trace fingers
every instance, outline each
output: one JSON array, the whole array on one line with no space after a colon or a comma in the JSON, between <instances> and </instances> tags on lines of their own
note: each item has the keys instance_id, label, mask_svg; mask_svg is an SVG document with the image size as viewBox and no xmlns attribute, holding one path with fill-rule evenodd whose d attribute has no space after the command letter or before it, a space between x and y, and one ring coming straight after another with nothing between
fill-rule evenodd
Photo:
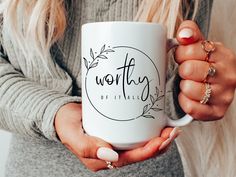
<instances>
[{"instance_id":1,"label":"fingers","mask_svg":"<svg viewBox=\"0 0 236 177\"><path fill-rule=\"evenodd\" d=\"M186 61L191 60L196 60L205 61L207 55L205 51L203 50L202 45L202 41L198 41L198 42L192 44L186 45L181 45L176 48L175 54L175 58L176 62L180 64ZM209 61L211 63L225 63L223 62L231 63L235 64L235 54L230 50L226 48L221 44L217 42L214 42L215 46L215 51L211 53Z\"/></svg>"},{"instance_id":2,"label":"fingers","mask_svg":"<svg viewBox=\"0 0 236 177\"><path fill-rule=\"evenodd\" d=\"M160 153L164 152L168 147L180 133L180 129L176 127L177 128L173 128L169 127L167 128L166 128L161 132L161 136L159 137L154 138L148 142L145 146L135 149L127 151L121 151L119 155L119 160L118 162L114 162L111 164L115 167L121 167L130 164L142 161L155 156ZM84 165L88 167L91 171L96 171L104 169L108 169L108 167L106 161L111 161L109 160L103 159L105 160L86 158L81 158L80 156L80 159Z\"/></svg>"},{"instance_id":3,"label":"fingers","mask_svg":"<svg viewBox=\"0 0 236 177\"><path fill-rule=\"evenodd\" d=\"M179 74L182 79L186 80L190 80L198 82L207 82L213 84L217 84L222 85L220 84L224 83L224 85L230 85L234 83L232 82L231 82L229 77L233 75L229 74L230 75L225 74L225 68L224 64L220 63L210 63L202 61L194 60L189 60L191 61L186 61L179 65ZM215 69L215 73L214 76L212 76L208 75L209 70L210 68L214 68ZM228 68L228 71L232 69ZM229 80L229 82L225 82L225 81Z\"/></svg>"},{"instance_id":4,"label":"fingers","mask_svg":"<svg viewBox=\"0 0 236 177\"><path fill-rule=\"evenodd\" d=\"M151 157L155 156L158 152L161 145L166 139L161 137L156 137L148 142L145 146L131 150L122 152L119 155L119 161L116 163L114 164L118 167L120 167L125 165L130 164L137 162L143 161Z\"/></svg>"},{"instance_id":5,"label":"fingers","mask_svg":"<svg viewBox=\"0 0 236 177\"><path fill-rule=\"evenodd\" d=\"M189 114L196 119L200 120L204 120L210 117L212 118L213 111L212 107L206 104L207 105L200 104L199 102L192 100L187 97L182 93L180 93L179 96L179 103L181 107L186 114ZM200 110L202 111L199 111ZM214 119L215 121L215 118Z\"/></svg>"},{"instance_id":6,"label":"fingers","mask_svg":"<svg viewBox=\"0 0 236 177\"><path fill-rule=\"evenodd\" d=\"M169 138L170 135L173 130L174 130L174 134L176 130L176 129L171 128L173 127L166 127L168 128L163 129L161 133L161 137L163 137L165 139Z\"/></svg>"},{"instance_id":7,"label":"fingers","mask_svg":"<svg viewBox=\"0 0 236 177\"><path fill-rule=\"evenodd\" d=\"M115 162L118 161L119 157L118 153L113 150L109 148L104 147L100 147L97 151L97 157L102 160L111 162Z\"/></svg>"},{"instance_id":8,"label":"fingers","mask_svg":"<svg viewBox=\"0 0 236 177\"><path fill-rule=\"evenodd\" d=\"M167 128L166 128L162 131L161 136L162 137L164 137L168 135L169 134L168 138L163 142L159 148L159 151L161 151L161 153L165 151L168 147L171 142L182 132L178 127L173 128L175 129ZM173 131L170 131L171 130Z\"/></svg>"},{"instance_id":9,"label":"fingers","mask_svg":"<svg viewBox=\"0 0 236 177\"><path fill-rule=\"evenodd\" d=\"M205 39L204 38L198 26L195 22L188 20L184 21L183 21L179 27L179 28L177 32L177 39L181 46L182 45L186 45L194 43L203 39Z\"/></svg>"},{"instance_id":10,"label":"fingers","mask_svg":"<svg viewBox=\"0 0 236 177\"><path fill-rule=\"evenodd\" d=\"M180 87L182 94L183 94L190 99L195 101L200 102L203 98L205 94L206 88L204 83L197 82L190 80L182 80L180 83ZM224 95L224 93L222 98L221 96L223 91L221 86L220 88L220 85L212 85L211 83L211 90L212 90L210 99L208 103L209 105L212 104L225 104L224 99L225 101ZM218 101L221 100L220 102Z\"/></svg>"},{"instance_id":11,"label":"fingers","mask_svg":"<svg viewBox=\"0 0 236 177\"><path fill-rule=\"evenodd\" d=\"M106 148L111 150L111 151L106 153L108 153L107 157L104 152L102 154L100 151L99 158L101 158L103 160L115 161L118 160L118 154L113 156L117 156L117 159L113 157L109 157L109 154L113 153L114 154L117 152L113 151L111 145L110 145L104 141L100 139L88 136L86 137L78 138L77 142L74 142L74 146L73 147L76 154L80 157L87 158L91 158L96 159L98 158L98 154L97 153L100 147L106 147Z\"/></svg>"},{"instance_id":12,"label":"fingers","mask_svg":"<svg viewBox=\"0 0 236 177\"><path fill-rule=\"evenodd\" d=\"M119 161L114 163L115 166L120 167L129 164L142 161L148 159L157 155L158 154L170 145L173 140L179 135L180 131L178 128L173 128L169 127L164 129L161 134L161 137L158 137L154 138L148 142L145 146L135 149L127 151L121 152L119 155Z\"/></svg>"},{"instance_id":13,"label":"fingers","mask_svg":"<svg viewBox=\"0 0 236 177\"><path fill-rule=\"evenodd\" d=\"M186 61L179 65L179 73L180 77L186 80L192 80L198 82L202 82L207 78L208 72L210 66L209 63L201 61L196 60L192 60L190 61ZM208 77L208 82L214 83L216 77L217 77L215 74L214 79ZM213 64L211 65L215 68ZM211 80L211 81L209 80L210 78ZM200 71L202 72L199 72Z\"/></svg>"},{"instance_id":14,"label":"fingers","mask_svg":"<svg viewBox=\"0 0 236 177\"><path fill-rule=\"evenodd\" d=\"M104 170L108 169L106 162L107 161L97 159L81 158L80 157L80 161L90 170L94 172L96 172L100 170Z\"/></svg>"},{"instance_id":15,"label":"fingers","mask_svg":"<svg viewBox=\"0 0 236 177\"><path fill-rule=\"evenodd\" d=\"M122 166L137 162L142 161L155 156L156 155L160 152L164 152L175 138L179 135L180 131L178 128L174 128L168 127L163 130L161 134L161 137L156 137L151 140L143 147L127 151L121 151L119 155L119 160L118 162L114 162L111 164L115 167L122 167ZM95 172L104 169L108 169L108 167L106 161L110 161L111 160L104 159L104 160L88 158L79 157L79 158L86 167ZM104 152L101 152L101 149L105 149L107 152L106 148L100 148L98 151L98 156L100 156L99 154Z\"/></svg>"},{"instance_id":16,"label":"fingers","mask_svg":"<svg viewBox=\"0 0 236 177\"><path fill-rule=\"evenodd\" d=\"M176 48L175 57L176 62L180 64L188 60L196 60L205 61L207 55L206 54L202 47L202 41L198 41L198 42L188 45L181 45ZM225 57L229 54L226 54L230 51L226 51L229 49L224 48L221 44L215 43L215 47L216 47L215 51L211 54L209 62L222 62L222 60L228 60L229 57Z\"/></svg>"},{"instance_id":17,"label":"fingers","mask_svg":"<svg viewBox=\"0 0 236 177\"><path fill-rule=\"evenodd\" d=\"M106 161L108 161L113 162L118 161L119 157L118 153L113 150L112 149L111 145L100 139L80 133L79 132L77 128L77 134L75 128L74 131L72 127L71 131L72 130L70 134L71 137L67 139L67 143L62 143L73 153L77 156L86 167L92 171L98 171L104 169L108 169L107 166Z\"/></svg>"},{"instance_id":18,"label":"fingers","mask_svg":"<svg viewBox=\"0 0 236 177\"><path fill-rule=\"evenodd\" d=\"M182 109L196 119L201 120L217 120L222 118L233 99L236 85L236 56L232 51L226 48L220 43L214 42L214 49L210 53L206 51L206 46L201 45L204 38L197 25L191 21L184 21L180 26L177 33L177 39L180 44L176 49L175 54L176 62L180 64L179 69L179 75L183 80L180 85L181 91L179 95L179 103ZM208 82L212 88L206 90L204 82ZM199 102L202 100L207 102L202 104Z\"/></svg>"},{"instance_id":19,"label":"fingers","mask_svg":"<svg viewBox=\"0 0 236 177\"><path fill-rule=\"evenodd\" d=\"M181 63L188 60L199 60L204 61L206 57L206 54L202 48L201 43L201 41L195 43L194 44L186 45L185 46L183 45L178 46L175 53L175 58L176 62L180 64Z\"/></svg>"},{"instance_id":20,"label":"fingers","mask_svg":"<svg viewBox=\"0 0 236 177\"><path fill-rule=\"evenodd\" d=\"M179 103L184 112L191 115L192 116L197 120L208 121L218 120L222 118L227 110L228 108L228 104L219 104L215 105L201 104L198 102L188 98L181 92L179 95ZM230 95L228 102L231 102L232 97Z\"/></svg>"},{"instance_id":21,"label":"fingers","mask_svg":"<svg viewBox=\"0 0 236 177\"><path fill-rule=\"evenodd\" d=\"M188 113L196 119L201 120L217 120L222 118L228 107L231 103L233 99L236 82L236 71L235 73L236 63L235 54L221 44L215 43L216 49L210 56L210 63L204 61L204 52L201 48L201 44L199 42L186 46L181 46L176 50L176 54L177 60L180 63L179 68L179 74L183 80L180 85L181 91L179 98L180 105L185 112ZM203 82L207 82L211 84L211 91L210 98L206 105L201 104L200 102L204 97L206 88ZM216 69L216 72L214 76L207 76L210 65Z\"/></svg>"},{"instance_id":22,"label":"fingers","mask_svg":"<svg viewBox=\"0 0 236 177\"><path fill-rule=\"evenodd\" d=\"M75 125L71 124L69 125L65 125L65 130L64 137L62 143L69 149L78 157L83 158L92 158L97 159L97 150L101 147L105 147L111 149L112 149L111 145L101 139L86 135L84 132L80 131L81 129L82 128L77 126L79 125Z\"/></svg>"},{"instance_id":23,"label":"fingers","mask_svg":"<svg viewBox=\"0 0 236 177\"><path fill-rule=\"evenodd\" d=\"M160 137L154 138L150 141L143 147L127 151L122 151L119 155L119 160L117 163L118 158L118 154L114 155L116 152L111 149L110 145L103 141L94 137L77 135L78 138L71 138L74 139L78 139L78 142L72 141L74 142L64 143L66 147L76 155L87 168L93 171L96 171L104 169L109 169L105 161L113 161L114 167L120 167L129 164L137 162L142 161L155 156L159 153L164 151L178 135L180 133L177 128L170 128L170 127L163 130ZM69 134L72 135L74 134Z\"/></svg>"}]
</instances>

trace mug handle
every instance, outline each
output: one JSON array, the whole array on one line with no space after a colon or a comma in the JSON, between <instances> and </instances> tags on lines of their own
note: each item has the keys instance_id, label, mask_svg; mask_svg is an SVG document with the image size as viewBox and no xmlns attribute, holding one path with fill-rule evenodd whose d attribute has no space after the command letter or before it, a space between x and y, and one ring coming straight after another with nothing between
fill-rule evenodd
<instances>
[{"instance_id":1,"label":"mug handle","mask_svg":"<svg viewBox=\"0 0 236 177\"><path fill-rule=\"evenodd\" d=\"M174 120L170 118L165 114L166 115L164 115L167 121L167 125L170 126L175 127L184 126L192 122L193 121L193 117L188 114L187 114L181 118L177 120ZM172 49L178 46L179 44L176 38L172 38L174 39L167 39L167 52L168 52Z\"/></svg>"}]
</instances>

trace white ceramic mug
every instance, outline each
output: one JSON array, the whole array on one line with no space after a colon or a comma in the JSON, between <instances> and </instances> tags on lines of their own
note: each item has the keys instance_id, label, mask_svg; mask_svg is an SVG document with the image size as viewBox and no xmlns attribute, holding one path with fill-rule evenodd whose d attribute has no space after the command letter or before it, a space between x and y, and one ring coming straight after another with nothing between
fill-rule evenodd
<instances>
[{"instance_id":1,"label":"white ceramic mug","mask_svg":"<svg viewBox=\"0 0 236 177\"><path fill-rule=\"evenodd\" d=\"M117 149L131 149L141 146L154 137L159 136L162 129L166 126L184 126L191 122L193 118L187 115L178 120L173 120L167 117L164 112L165 89L167 61L166 56L168 50L169 44L173 44L174 40L167 40L165 27L159 24L134 22L100 22L96 23L89 23L82 26L82 113L83 127L87 134L101 138L113 145Z\"/></svg>"}]
</instances>

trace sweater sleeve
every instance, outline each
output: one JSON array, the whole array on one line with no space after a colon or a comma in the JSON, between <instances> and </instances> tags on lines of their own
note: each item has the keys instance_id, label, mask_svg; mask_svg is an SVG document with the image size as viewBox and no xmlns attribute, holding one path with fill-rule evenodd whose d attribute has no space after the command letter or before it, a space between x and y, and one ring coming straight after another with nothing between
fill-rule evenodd
<instances>
[{"instance_id":1,"label":"sweater sleeve","mask_svg":"<svg viewBox=\"0 0 236 177\"><path fill-rule=\"evenodd\" d=\"M30 136L35 137L43 136L50 140L58 141L54 127L54 118L56 113L60 107L70 102L80 102L82 98L78 97L73 97L48 88L40 85L39 83L34 82L27 78L20 72L14 69L2 52L1 51L0 60L0 129L4 129L8 131Z\"/></svg>"}]
</instances>

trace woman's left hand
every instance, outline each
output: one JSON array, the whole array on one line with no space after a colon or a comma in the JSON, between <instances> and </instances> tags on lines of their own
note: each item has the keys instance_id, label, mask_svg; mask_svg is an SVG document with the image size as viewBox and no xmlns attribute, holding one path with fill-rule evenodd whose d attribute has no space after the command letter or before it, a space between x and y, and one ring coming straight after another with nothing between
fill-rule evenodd
<instances>
[{"instance_id":1,"label":"woman's left hand","mask_svg":"<svg viewBox=\"0 0 236 177\"><path fill-rule=\"evenodd\" d=\"M176 60L179 64L179 74L182 79L180 85L181 91L179 95L179 103L182 108L185 112L189 114L196 119L201 120L217 120L222 118L227 110L233 99L236 85L236 57L234 53L230 49L226 48L222 43L214 42L215 50L210 53L208 62L206 60L207 54L205 50L204 52L202 41L204 41L204 38L200 31L198 27L194 22L190 21L184 21L181 25L178 31L177 40L179 41L180 45L176 50L175 56ZM206 83L210 84L209 92L211 89L210 97L206 104L200 103L203 99L206 94ZM217 71L211 77L208 73L210 66L213 70Z\"/></svg>"}]
</instances>

